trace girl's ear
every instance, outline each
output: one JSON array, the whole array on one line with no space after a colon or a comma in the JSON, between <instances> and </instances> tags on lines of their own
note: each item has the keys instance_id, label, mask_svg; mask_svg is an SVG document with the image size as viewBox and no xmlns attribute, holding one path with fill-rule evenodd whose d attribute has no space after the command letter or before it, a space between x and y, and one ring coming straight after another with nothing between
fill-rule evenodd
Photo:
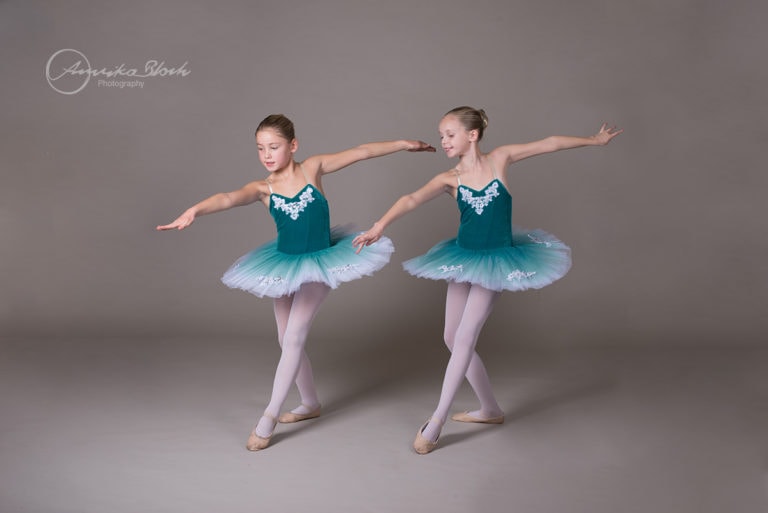
<instances>
[{"instance_id":1,"label":"girl's ear","mask_svg":"<svg viewBox=\"0 0 768 513\"><path fill-rule=\"evenodd\" d=\"M469 136L468 138L470 142L476 142L478 139L479 132L477 129L473 129L469 131Z\"/></svg>"},{"instance_id":2,"label":"girl's ear","mask_svg":"<svg viewBox=\"0 0 768 513\"><path fill-rule=\"evenodd\" d=\"M297 151L298 147L298 142L296 138L295 138L291 141L290 145L290 149L291 153L295 153Z\"/></svg>"}]
</instances>

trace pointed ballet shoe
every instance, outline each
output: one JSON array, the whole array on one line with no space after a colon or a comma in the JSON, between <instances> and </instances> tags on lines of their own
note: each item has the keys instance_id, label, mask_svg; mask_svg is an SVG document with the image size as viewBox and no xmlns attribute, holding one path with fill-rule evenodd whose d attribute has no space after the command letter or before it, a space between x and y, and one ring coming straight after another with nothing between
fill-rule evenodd
<instances>
[{"instance_id":1,"label":"pointed ballet shoe","mask_svg":"<svg viewBox=\"0 0 768 513\"><path fill-rule=\"evenodd\" d=\"M321 413L321 408L319 405L317 408L305 414L289 412L284 413L279 416L278 421L281 423L293 423L315 418L319 417Z\"/></svg>"},{"instance_id":2,"label":"pointed ballet shoe","mask_svg":"<svg viewBox=\"0 0 768 513\"><path fill-rule=\"evenodd\" d=\"M415 452L422 455L427 454L431 452L436 448L438 444L439 438L433 442L423 437L422 434L423 431L427 426L430 422L439 422L437 419L429 419L418 431L415 439L413 445ZM442 421L439 425L442 426Z\"/></svg>"},{"instance_id":3,"label":"pointed ballet shoe","mask_svg":"<svg viewBox=\"0 0 768 513\"><path fill-rule=\"evenodd\" d=\"M247 442L246 446L247 450L252 451L258 451L266 448L269 444L272 434L268 437L261 437L256 434L254 430L250 435Z\"/></svg>"},{"instance_id":4,"label":"pointed ballet shoe","mask_svg":"<svg viewBox=\"0 0 768 513\"><path fill-rule=\"evenodd\" d=\"M246 446L247 450L252 451L258 451L266 448L269 444L271 439L274 432L274 427L273 429L273 433L266 437L262 437L256 434L256 429L254 428L249 437L247 441ZM271 419L277 423L274 417L270 415L266 414L262 416Z\"/></svg>"},{"instance_id":5,"label":"pointed ballet shoe","mask_svg":"<svg viewBox=\"0 0 768 513\"><path fill-rule=\"evenodd\" d=\"M451 416L452 420L460 422L472 423L495 424L502 424L504 421L504 415L499 416L495 417L485 418L481 418L470 415L469 412L466 411L461 413L457 413Z\"/></svg>"}]
</instances>

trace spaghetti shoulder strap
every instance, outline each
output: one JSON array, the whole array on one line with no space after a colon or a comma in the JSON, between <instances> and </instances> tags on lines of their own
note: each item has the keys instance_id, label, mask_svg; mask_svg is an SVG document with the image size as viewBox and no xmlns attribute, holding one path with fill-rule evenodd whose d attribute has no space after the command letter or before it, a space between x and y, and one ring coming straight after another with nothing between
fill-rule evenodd
<instances>
[{"instance_id":1,"label":"spaghetti shoulder strap","mask_svg":"<svg viewBox=\"0 0 768 513\"><path fill-rule=\"evenodd\" d=\"M268 178L265 180L268 186L271 195L272 194L274 193L271 185L271 181L270 178Z\"/></svg>"},{"instance_id":2,"label":"spaghetti shoulder strap","mask_svg":"<svg viewBox=\"0 0 768 513\"><path fill-rule=\"evenodd\" d=\"M498 178L495 167L493 164L493 162L489 160L489 164L491 168L492 174L494 179L498 179Z\"/></svg>"},{"instance_id":3,"label":"spaghetti shoulder strap","mask_svg":"<svg viewBox=\"0 0 768 513\"><path fill-rule=\"evenodd\" d=\"M454 168L454 172L456 177L458 186L460 186L462 185L460 177L460 174L458 170Z\"/></svg>"}]
</instances>

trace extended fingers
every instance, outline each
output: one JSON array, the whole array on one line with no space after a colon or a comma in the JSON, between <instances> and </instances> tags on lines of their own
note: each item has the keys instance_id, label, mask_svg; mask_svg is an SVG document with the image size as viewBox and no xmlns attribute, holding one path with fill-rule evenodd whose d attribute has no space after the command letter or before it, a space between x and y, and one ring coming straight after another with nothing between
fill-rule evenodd
<instances>
[{"instance_id":1,"label":"extended fingers","mask_svg":"<svg viewBox=\"0 0 768 513\"><path fill-rule=\"evenodd\" d=\"M177 220L172 223L165 225L160 225L155 228L159 231L163 231L175 229L181 230L185 228L192 223L188 221L183 221Z\"/></svg>"},{"instance_id":2,"label":"extended fingers","mask_svg":"<svg viewBox=\"0 0 768 513\"><path fill-rule=\"evenodd\" d=\"M357 236L352 242L353 246L358 248L355 252L359 254L362 249L366 246L374 243L379 237L367 234L368 233L364 233Z\"/></svg>"},{"instance_id":3,"label":"extended fingers","mask_svg":"<svg viewBox=\"0 0 768 513\"><path fill-rule=\"evenodd\" d=\"M623 132L623 129L620 129L615 126L608 128L605 132L609 139L611 139L616 136Z\"/></svg>"},{"instance_id":4,"label":"extended fingers","mask_svg":"<svg viewBox=\"0 0 768 513\"><path fill-rule=\"evenodd\" d=\"M417 152L415 151L420 151L435 152L436 150L434 147L422 141L415 141L415 146L409 149L408 151Z\"/></svg>"},{"instance_id":5,"label":"extended fingers","mask_svg":"<svg viewBox=\"0 0 768 513\"><path fill-rule=\"evenodd\" d=\"M359 254L362 250L368 243L368 242L360 237L358 237L353 240L353 246L357 248L355 252L357 254Z\"/></svg>"}]
</instances>

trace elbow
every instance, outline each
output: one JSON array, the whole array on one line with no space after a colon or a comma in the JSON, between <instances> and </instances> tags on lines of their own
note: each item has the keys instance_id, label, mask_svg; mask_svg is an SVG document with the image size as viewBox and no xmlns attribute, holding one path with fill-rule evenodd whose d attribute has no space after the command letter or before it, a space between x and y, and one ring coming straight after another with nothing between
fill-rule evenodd
<instances>
[{"instance_id":1,"label":"elbow","mask_svg":"<svg viewBox=\"0 0 768 513\"><path fill-rule=\"evenodd\" d=\"M415 197L411 193L406 195L402 196L399 200L405 212L409 212L413 210L418 206L418 202Z\"/></svg>"},{"instance_id":2,"label":"elbow","mask_svg":"<svg viewBox=\"0 0 768 513\"><path fill-rule=\"evenodd\" d=\"M236 206L235 200L231 193L226 192L219 194L220 198L220 203L223 210L225 210Z\"/></svg>"},{"instance_id":3,"label":"elbow","mask_svg":"<svg viewBox=\"0 0 768 513\"><path fill-rule=\"evenodd\" d=\"M357 155L357 160L366 160L377 156L372 147L368 144L359 145L356 149Z\"/></svg>"},{"instance_id":4,"label":"elbow","mask_svg":"<svg viewBox=\"0 0 768 513\"><path fill-rule=\"evenodd\" d=\"M544 139L544 148L545 152L554 152L564 148L564 146L560 144L560 139L556 136L550 136Z\"/></svg>"}]
</instances>

